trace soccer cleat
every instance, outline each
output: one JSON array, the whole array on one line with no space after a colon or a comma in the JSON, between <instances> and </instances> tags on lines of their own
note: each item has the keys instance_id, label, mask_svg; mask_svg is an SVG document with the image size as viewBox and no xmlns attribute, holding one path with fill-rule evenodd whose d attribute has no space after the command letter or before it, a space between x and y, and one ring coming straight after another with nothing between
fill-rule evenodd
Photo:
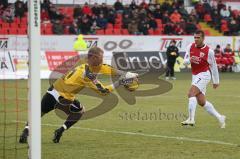
<instances>
[{"instance_id":1,"label":"soccer cleat","mask_svg":"<svg viewBox=\"0 0 240 159\"><path fill-rule=\"evenodd\" d=\"M225 128L226 124L225 125L226 116L222 115L221 116L219 120L220 128Z\"/></svg>"},{"instance_id":2,"label":"soccer cleat","mask_svg":"<svg viewBox=\"0 0 240 159\"><path fill-rule=\"evenodd\" d=\"M29 134L29 130L26 128L25 128L20 136L19 141L19 143L27 143L27 139Z\"/></svg>"},{"instance_id":3,"label":"soccer cleat","mask_svg":"<svg viewBox=\"0 0 240 159\"><path fill-rule=\"evenodd\" d=\"M54 143L59 143L61 137L64 130L62 127L60 128L56 130L55 129L53 140Z\"/></svg>"},{"instance_id":4,"label":"soccer cleat","mask_svg":"<svg viewBox=\"0 0 240 159\"><path fill-rule=\"evenodd\" d=\"M176 80L176 77L171 77L172 80Z\"/></svg>"},{"instance_id":5,"label":"soccer cleat","mask_svg":"<svg viewBox=\"0 0 240 159\"><path fill-rule=\"evenodd\" d=\"M189 119L188 119L185 121L181 122L182 126L191 125L189 126L194 126L195 125L195 121L193 121Z\"/></svg>"},{"instance_id":6,"label":"soccer cleat","mask_svg":"<svg viewBox=\"0 0 240 159\"><path fill-rule=\"evenodd\" d=\"M170 78L169 77L165 77L165 80L169 80Z\"/></svg>"}]
</instances>

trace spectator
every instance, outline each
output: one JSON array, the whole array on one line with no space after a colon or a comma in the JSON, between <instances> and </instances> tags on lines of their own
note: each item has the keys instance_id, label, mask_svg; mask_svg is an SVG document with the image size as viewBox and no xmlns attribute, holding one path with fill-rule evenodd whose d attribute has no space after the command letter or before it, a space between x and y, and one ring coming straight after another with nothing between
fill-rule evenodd
<instances>
[{"instance_id":1,"label":"spectator","mask_svg":"<svg viewBox=\"0 0 240 159\"><path fill-rule=\"evenodd\" d=\"M24 3L22 1L18 0L15 2L15 17L23 18L21 17L23 17L25 12Z\"/></svg>"},{"instance_id":2,"label":"spectator","mask_svg":"<svg viewBox=\"0 0 240 159\"><path fill-rule=\"evenodd\" d=\"M42 22L47 21L49 21L49 15L46 9L44 7L41 11L41 18Z\"/></svg>"},{"instance_id":3,"label":"spectator","mask_svg":"<svg viewBox=\"0 0 240 159\"><path fill-rule=\"evenodd\" d=\"M227 6L221 1L223 0L219 0L218 4L217 5L218 14L220 14L220 12L222 9L223 8Z\"/></svg>"},{"instance_id":4,"label":"spectator","mask_svg":"<svg viewBox=\"0 0 240 159\"><path fill-rule=\"evenodd\" d=\"M160 7L159 3L158 5L157 3L156 8L153 14L156 19L162 19L162 15Z\"/></svg>"},{"instance_id":5,"label":"spectator","mask_svg":"<svg viewBox=\"0 0 240 159\"><path fill-rule=\"evenodd\" d=\"M92 15L92 11L87 2L86 2L82 8L82 13L87 15L90 16Z\"/></svg>"},{"instance_id":6,"label":"spectator","mask_svg":"<svg viewBox=\"0 0 240 159\"><path fill-rule=\"evenodd\" d=\"M64 18L63 14L62 14L58 11L56 7L51 4L50 7L49 14L50 20L54 22L54 21L58 20L62 20Z\"/></svg>"},{"instance_id":7,"label":"spectator","mask_svg":"<svg viewBox=\"0 0 240 159\"><path fill-rule=\"evenodd\" d=\"M146 0L142 0L142 2L140 4L140 8L147 9L148 9L148 4L144 1Z\"/></svg>"},{"instance_id":8,"label":"spectator","mask_svg":"<svg viewBox=\"0 0 240 159\"><path fill-rule=\"evenodd\" d=\"M229 34L232 35L237 36L238 35L239 27L238 25L234 19L231 19L228 25L229 30Z\"/></svg>"},{"instance_id":9,"label":"spectator","mask_svg":"<svg viewBox=\"0 0 240 159\"><path fill-rule=\"evenodd\" d=\"M220 10L220 14L222 18L228 19L230 16L230 14L229 10L226 9L226 6L225 6Z\"/></svg>"},{"instance_id":10,"label":"spectator","mask_svg":"<svg viewBox=\"0 0 240 159\"><path fill-rule=\"evenodd\" d=\"M64 27L70 28L68 27L73 23L73 19L69 16L71 15L66 14L64 17L63 22Z\"/></svg>"},{"instance_id":11,"label":"spectator","mask_svg":"<svg viewBox=\"0 0 240 159\"><path fill-rule=\"evenodd\" d=\"M3 21L10 23L13 22L15 14L15 12L14 5L11 5L7 7L3 12L2 17Z\"/></svg>"},{"instance_id":12,"label":"spectator","mask_svg":"<svg viewBox=\"0 0 240 159\"><path fill-rule=\"evenodd\" d=\"M179 23L181 18L181 16L178 12L177 10L173 10L175 11L171 14L170 19L173 23Z\"/></svg>"},{"instance_id":13,"label":"spectator","mask_svg":"<svg viewBox=\"0 0 240 159\"><path fill-rule=\"evenodd\" d=\"M148 21L149 27L149 28L156 29L157 29L158 25L157 27L157 23L153 16L150 16Z\"/></svg>"},{"instance_id":14,"label":"spectator","mask_svg":"<svg viewBox=\"0 0 240 159\"><path fill-rule=\"evenodd\" d=\"M81 34L87 35L88 34L89 34L91 27L92 24L91 23L88 18L89 17L85 17L81 19L83 20L82 21L80 27Z\"/></svg>"},{"instance_id":15,"label":"spectator","mask_svg":"<svg viewBox=\"0 0 240 159\"><path fill-rule=\"evenodd\" d=\"M132 20L130 24L128 26L128 30L129 34L138 35L139 33L138 28L138 24L136 20Z\"/></svg>"},{"instance_id":16,"label":"spectator","mask_svg":"<svg viewBox=\"0 0 240 159\"><path fill-rule=\"evenodd\" d=\"M101 13L97 19L96 23L97 21L97 26L101 28L101 29L105 29L107 26L108 21L107 20L104 16L105 15Z\"/></svg>"},{"instance_id":17,"label":"spectator","mask_svg":"<svg viewBox=\"0 0 240 159\"><path fill-rule=\"evenodd\" d=\"M108 13L108 8L106 4L107 3L102 3L101 7L100 8L100 14L102 14L106 17Z\"/></svg>"},{"instance_id":18,"label":"spectator","mask_svg":"<svg viewBox=\"0 0 240 159\"><path fill-rule=\"evenodd\" d=\"M226 47L225 49L224 47L224 53L232 53L231 44L227 44Z\"/></svg>"},{"instance_id":19,"label":"spectator","mask_svg":"<svg viewBox=\"0 0 240 159\"><path fill-rule=\"evenodd\" d=\"M196 13L197 13L200 19L203 19L204 14L204 10L203 6L201 2L198 2L195 6Z\"/></svg>"},{"instance_id":20,"label":"spectator","mask_svg":"<svg viewBox=\"0 0 240 159\"><path fill-rule=\"evenodd\" d=\"M96 21L94 21L91 27L90 32L91 34L95 35L97 30L100 29L97 25Z\"/></svg>"},{"instance_id":21,"label":"spectator","mask_svg":"<svg viewBox=\"0 0 240 159\"><path fill-rule=\"evenodd\" d=\"M176 41L174 40L173 39L170 43L170 47L169 45L166 52L167 58L167 70L165 75L166 79L167 80L171 79L168 77L172 77L170 78L174 80L176 79L174 75L174 66L176 62L176 59L179 55L178 48L174 45L176 45Z\"/></svg>"},{"instance_id":22,"label":"spectator","mask_svg":"<svg viewBox=\"0 0 240 159\"><path fill-rule=\"evenodd\" d=\"M61 35L64 34L64 29L63 25L62 25L60 20L56 20L53 24L52 31L53 29L53 34Z\"/></svg>"},{"instance_id":23,"label":"spectator","mask_svg":"<svg viewBox=\"0 0 240 159\"><path fill-rule=\"evenodd\" d=\"M190 16L189 15L187 11L184 7L184 5L183 5L179 6L179 7L178 11L184 20L188 20L186 19Z\"/></svg>"},{"instance_id":24,"label":"spectator","mask_svg":"<svg viewBox=\"0 0 240 159\"><path fill-rule=\"evenodd\" d=\"M161 11L164 12L168 11L169 12L171 13L172 8L169 2L169 0L165 0L162 5L161 7Z\"/></svg>"},{"instance_id":25,"label":"spectator","mask_svg":"<svg viewBox=\"0 0 240 159\"><path fill-rule=\"evenodd\" d=\"M1 0L0 3L0 11L2 9L3 10L7 8L8 4L8 0Z\"/></svg>"},{"instance_id":26,"label":"spectator","mask_svg":"<svg viewBox=\"0 0 240 159\"><path fill-rule=\"evenodd\" d=\"M162 17L162 20L163 24L169 23L170 21L169 15L167 10L166 13L165 11Z\"/></svg>"},{"instance_id":27,"label":"spectator","mask_svg":"<svg viewBox=\"0 0 240 159\"><path fill-rule=\"evenodd\" d=\"M156 8L154 4L151 2L148 7L148 11L152 16Z\"/></svg>"},{"instance_id":28,"label":"spectator","mask_svg":"<svg viewBox=\"0 0 240 159\"><path fill-rule=\"evenodd\" d=\"M98 3L94 3L93 7L90 9L92 9L92 13L97 16L100 14L100 9Z\"/></svg>"},{"instance_id":29,"label":"spectator","mask_svg":"<svg viewBox=\"0 0 240 159\"><path fill-rule=\"evenodd\" d=\"M197 29L196 25L190 20L191 21L187 22L186 26L186 30L185 30L187 35L191 35L195 33Z\"/></svg>"},{"instance_id":30,"label":"spectator","mask_svg":"<svg viewBox=\"0 0 240 159\"><path fill-rule=\"evenodd\" d=\"M129 24L130 24L131 20L132 19L130 19L128 14L124 14L124 17L122 19L122 27L123 29L127 29Z\"/></svg>"},{"instance_id":31,"label":"spectator","mask_svg":"<svg viewBox=\"0 0 240 159\"><path fill-rule=\"evenodd\" d=\"M130 6L131 9L134 10L138 8L136 4L135 0L132 0Z\"/></svg>"},{"instance_id":32,"label":"spectator","mask_svg":"<svg viewBox=\"0 0 240 159\"><path fill-rule=\"evenodd\" d=\"M41 9L44 9L48 11L50 10L50 6L53 4L49 1L51 0L43 0L43 3L41 3Z\"/></svg>"},{"instance_id":33,"label":"spectator","mask_svg":"<svg viewBox=\"0 0 240 159\"><path fill-rule=\"evenodd\" d=\"M115 10L114 9L110 7L108 10L107 19L108 23L115 24L116 14Z\"/></svg>"},{"instance_id":34,"label":"spectator","mask_svg":"<svg viewBox=\"0 0 240 159\"><path fill-rule=\"evenodd\" d=\"M117 13L123 13L124 8L122 2L121 4L120 0L118 0L114 3L114 7Z\"/></svg>"},{"instance_id":35,"label":"spectator","mask_svg":"<svg viewBox=\"0 0 240 159\"><path fill-rule=\"evenodd\" d=\"M80 5L78 5L75 9L74 7L73 16L75 19L76 19L82 15L82 9Z\"/></svg>"},{"instance_id":36,"label":"spectator","mask_svg":"<svg viewBox=\"0 0 240 159\"><path fill-rule=\"evenodd\" d=\"M69 34L72 34L76 35L80 34L80 30L76 22L73 22L71 26L70 24L69 30Z\"/></svg>"},{"instance_id":37,"label":"spectator","mask_svg":"<svg viewBox=\"0 0 240 159\"><path fill-rule=\"evenodd\" d=\"M148 35L149 33L148 34L149 25L147 21L146 22L146 18L144 18L144 19L140 21L138 25L138 29L140 33L140 34L144 35Z\"/></svg>"},{"instance_id":38,"label":"spectator","mask_svg":"<svg viewBox=\"0 0 240 159\"><path fill-rule=\"evenodd\" d=\"M164 30L164 34L171 35L175 34L174 33L174 24L171 22L169 22L165 24Z\"/></svg>"},{"instance_id":39,"label":"spectator","mask_svg":"<svg viewBox=\"0 0 240 159\"><path fill-rule=\"evenodd\" d=\"M212 9L212 8L208 2L207 0L203 0L203 2L204 14L208 14L211 13Z\"/></svg>"},{"instance_id":40,"label":"spectator","mask_svg":"<svg viewBox=\"0 0 240 159\"><path fill-rule=\"evenodd\" d=\"M125 5L124 7L123 16L126 14L130 15L128 16L131 17L132 15L132 10L129 5Z\"/></svg>"},{"instance_id":41,"label":"spectator","mask_svg":"<svg viewBox=\"0 0 240 159\"><path fill-rule=\"evenodd\" d=\"M181 24L177 24L174 30L175 34L178 35L183 35L184 33L183 27L182 29L180 25Z\"/></svg>"},{"instance_id":42,"label":"spectator","mask_svg":"<svg viewBox=\"0 0 240 159\"><path fill-rule=\"evenodd\" d=\"M215 57L221 57L222 55L222 51L220 45L217 45L215 49L214 48Z\"/></svg>"}]
</instances>

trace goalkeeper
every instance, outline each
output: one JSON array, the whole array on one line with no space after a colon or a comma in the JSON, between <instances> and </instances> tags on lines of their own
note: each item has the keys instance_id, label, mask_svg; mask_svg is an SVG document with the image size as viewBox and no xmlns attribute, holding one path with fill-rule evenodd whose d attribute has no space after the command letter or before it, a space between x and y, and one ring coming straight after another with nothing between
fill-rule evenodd
<instances>
[{"instance_id":1,"label":"goalkeeper","mask_svg":"<svg viewBox=\"0 0 240 159\"><path fill-rule=\"evenodd\" d=\"M130 79L137 78L138 74L129 72L126 73L122 71L117 70L110 66L103 63L103 50L98 47L92 47L88 52L87 59L87 63L78 66L54 82L52 86L48 89L46 93L43 97L41 103L41 116L42 116L53 110L57 108L63 111L69 115L63 125L54 132L53 143L59 143L61 137L64 131L68 129L72 126L79 121L84 113L84 107L75 97L76 94L86 87L89 87L98 93L102 95L106 95L111 92L120 85L124 85ZM101 74L117 76L123 76L119 80L108 86L104 86L97 78L97 74ZM19 141L21 143L26 143L29 132L29 128L27 124L21 135Z\"/></svg>"}]
</instances>

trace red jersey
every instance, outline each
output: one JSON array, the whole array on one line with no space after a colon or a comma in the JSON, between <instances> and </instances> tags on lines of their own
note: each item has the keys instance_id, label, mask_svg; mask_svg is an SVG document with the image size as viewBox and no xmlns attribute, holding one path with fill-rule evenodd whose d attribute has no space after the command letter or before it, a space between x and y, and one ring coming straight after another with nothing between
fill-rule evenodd
<instances>
[{"instance_id":1,"label":"red jersey","mask_svg":"<svg viewBox=\"0 0 240 159\"><path fill-rule=\"evenodd\" d=\"M209 51L209 47L206 45L205 44L202 48L196 47L195 43L193 43L190 48L190 59L192 70L192 74L196 75L197 74L201 72L207 72L205 71L209 70L208 55Z\"/></svg>"},{"instance_id":2,"label":"red jersey","mask_svg":"<svg viewBox=\"0 0 240 159\"><path fill-rule=\"evenodd\" d=\"M191 43L193 44L188 45L184 59L184 64L186 65L191 64L192 70L192 74L195 75L196 75L202 72L210 71L212 75L212 79L214 84L218 84L219 82L219 75L215 58L214 52L209 46L205 45L204 46L200 48L196 47L195 43Z\"/></svg>"}]
</instances>

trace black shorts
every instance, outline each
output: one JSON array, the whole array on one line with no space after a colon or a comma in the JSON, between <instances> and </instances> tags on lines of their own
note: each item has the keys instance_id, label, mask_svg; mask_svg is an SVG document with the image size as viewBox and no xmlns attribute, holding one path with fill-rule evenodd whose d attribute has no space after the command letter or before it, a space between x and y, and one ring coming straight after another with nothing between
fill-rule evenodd
<instances>
[{"instance_id":1,"label":"black shorts","mask_svg":"<svg viewBox=\"0 0 240 159\"><path fill-rule=\"evenodd\" d=\"M68 106L64 105L66 106L61 106L60 102L59 104L58 102L54 97L54 96L48 93L45 93L45 94L42 99L41 102L41 112L44 113L44 114L49 112L55 109L56 108L61 109L65 109L63 110L67 113L66 111L71 112L76 112L74 111L78 112L82 110L83 108L78 100L75 99L72 103L71 101L65 99L65 100L70 102ZM64 98L60 96L60 100L58 101L64 101ZM66 108L67 106L67 110Z\"/></svg>"}]
</instances>

